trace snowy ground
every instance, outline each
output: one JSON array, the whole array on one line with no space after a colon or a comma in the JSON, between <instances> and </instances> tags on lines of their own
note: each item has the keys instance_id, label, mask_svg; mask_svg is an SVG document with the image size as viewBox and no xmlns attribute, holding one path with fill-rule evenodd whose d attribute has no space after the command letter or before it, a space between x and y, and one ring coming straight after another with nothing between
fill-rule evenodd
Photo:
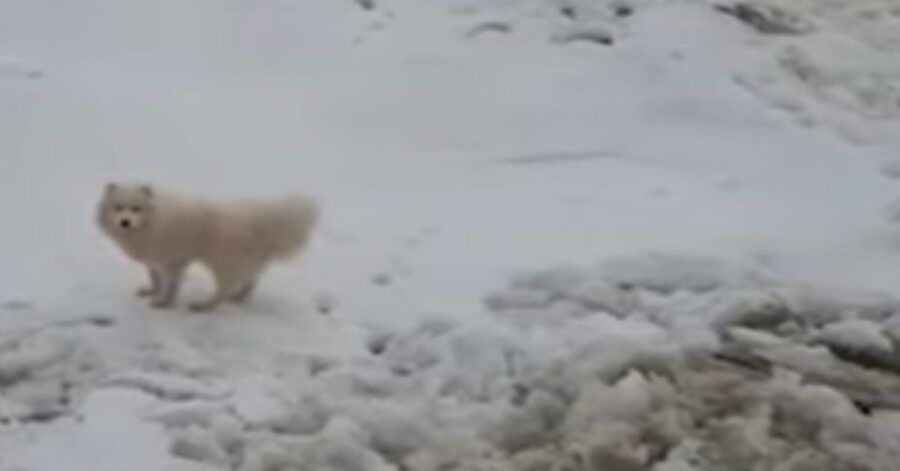
<instances>
[{"instance_id":1,"label":"snowy ground","mask_svg":"<svg viewBox=\"0 0 900 471\"><path fill-rule=\"evenodd\" d=\"M375 1L249 0L0 1L0 471L319 470L834 470L893 470L900 455L900 236L891 224L900 218L900 7L889 0L780 0L786 32L765 34L709 2L685 0L553 0ZM212 194L257 194L302 189L323 201L324 223L306 259L272 273L251 305L205 314L145 309L131 294L141 275L93 227L93 205L106 180L133 177ZM202 296L209 284L198 271L184 297Z\"/></svg>"}]
</instances>

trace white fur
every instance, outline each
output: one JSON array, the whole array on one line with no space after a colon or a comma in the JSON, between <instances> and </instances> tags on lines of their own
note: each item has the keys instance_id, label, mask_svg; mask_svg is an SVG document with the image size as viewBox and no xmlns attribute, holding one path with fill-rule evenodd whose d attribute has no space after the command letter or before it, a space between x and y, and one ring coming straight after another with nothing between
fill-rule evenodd
<instances>
[{"instance_id":1,"label":"white fur","mask_svg":"<svg viewBox=\"0 0 900 471\"><path fill-rule=\"evenodd\" d=\"M216 281L216 292L208 300L191 304L194 310L209 310L226 300L243 301L251 293L259 276L268 264L276 260L290 258L305 246L317 221L319 213L318 205L309 197L293 196L270 200L242 201L227 203L173 193L142 184L109 184L97 206L97 221L104 233L117 243L126 254L147 267L151 282L149 287L138 290L138 295L150 297L152 306L167 307L174 302L185 269L191 262L198 262L208 268Z\"/></svg>"}]
</instances>

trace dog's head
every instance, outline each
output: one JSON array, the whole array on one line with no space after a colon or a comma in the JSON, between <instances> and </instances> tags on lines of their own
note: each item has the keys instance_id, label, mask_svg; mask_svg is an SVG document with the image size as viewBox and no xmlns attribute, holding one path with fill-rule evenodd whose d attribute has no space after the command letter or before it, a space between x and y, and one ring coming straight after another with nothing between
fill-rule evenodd
<instances>
[{"instance_id":1,"label":"dog's head","mask_svg":"<svg viewBox=\"0 0 900 471\"><path fill-rule=\"evenodd\" d=\"M151 225L154 214L154 191L151 186L144 184L132 184L108 183L105 188L98 207L97 215L98 221L102 228L111 234L120 237L126 237L143 232Z\"/></svg>"}]
</instances>

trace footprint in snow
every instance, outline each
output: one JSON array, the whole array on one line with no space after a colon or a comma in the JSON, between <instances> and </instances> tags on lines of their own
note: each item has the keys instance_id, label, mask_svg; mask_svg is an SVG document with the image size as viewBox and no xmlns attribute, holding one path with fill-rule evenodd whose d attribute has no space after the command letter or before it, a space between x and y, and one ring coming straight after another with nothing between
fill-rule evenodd
<instances>
[{"instance_id":1,"label":"footprint in snow","mask_svg":"<svg viewBox=\"0 0 900 471\"><path fill-rule=\"evenodd\" d=\"M327 292L318 292L313 297L313 302L317 310L320 314L327 315L334 311L337 307L338 301L336 296Z\"/></svg>"},{"instance_id":2,"label":"footprint in snow","mask_svg":"<svg viewBox=\"0 0 900 471\"><path fill-rule=\"evenodd\" d=\"M893 160L887 162L881 166L880 171L883 176L890 179L900 179L900 160Z\"/></svg>"},{"instance_id":3,"label":"footprint in snow","mask_svg":"<svg viewBox=\"0 0 900 471\"><path fill-rule=\"evenodd\" d=\"M380 272L373 275L371 279L372 283L378 286L386 286L392 284L393 278L389 273L385 272Z\"/></svg>"},{"instance_id":4,"label":"footprint in snow","mask_svg":"<svg viewBox=\"0 0 900 471\"><path fill-rule=\"evenodd\" d=\"M28 301L15 299L4 301L0 304L0 308L11 311L19 311L28 310L34 307L34 304Z\"/></svg>"},{"instance_id":5,"label":"footprint in snow","mask_svg":"<svg viewBox=\"0 0 900 471\"><path fill-rule=\"evenodd\" d=\"M647 193L649 197L656 198L666 198L670 196L672 192L669 188L661 187L650 189Z\"/></svg>"}]
</instances>

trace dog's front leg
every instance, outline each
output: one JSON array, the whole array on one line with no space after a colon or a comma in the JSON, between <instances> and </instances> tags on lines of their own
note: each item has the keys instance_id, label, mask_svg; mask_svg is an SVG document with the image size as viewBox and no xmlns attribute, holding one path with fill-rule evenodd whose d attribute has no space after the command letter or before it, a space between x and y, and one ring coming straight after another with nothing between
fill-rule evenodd
<instances>
[{"instance_id":1,"label":"dog's front leg","mask_svg":"<svg viewBox=\"0 0 900 471\"><path fill-rule=\"evenodd\" d=\"M159 272L153 267L148 265L147 270L149 285L139 287L136 292L138 297L152 297L156 295L160 289L161 282Z\"/></svg>"},{"instance_id":2,"label":"dog's front leg","mask_svg":"<svg viewBox=\"0 0 900 471\"><path fill-rule=\"evenodd\" d=\"M158 289L154 294L150 302L151 306L159 308L164 308L172 306L177 295L182 280L185 264L173 264L157 269L156 271L158 278Z\"/></svg>"}]
</instances>

